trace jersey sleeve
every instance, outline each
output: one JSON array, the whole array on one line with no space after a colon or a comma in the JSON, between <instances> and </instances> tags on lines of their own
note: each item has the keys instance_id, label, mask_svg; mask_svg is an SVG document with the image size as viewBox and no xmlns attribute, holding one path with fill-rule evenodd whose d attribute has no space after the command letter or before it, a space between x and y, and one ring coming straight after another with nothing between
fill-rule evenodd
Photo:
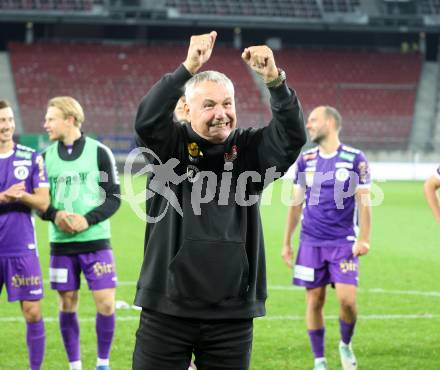
<instances>
[{"instance_id":1,"label":"jersey sleeve","mask_svg":"<svg viewBox=\"0 0 440 370\"><path fill-rule=\"evenodd\" d=\"M44 164L44 160L42 156L39 154L35 153L33 157L31 173L31 185L32 189L41 188L48 188L49 186L46 169Z\"/></svg>"},{"instance_id":2,"label":"jersey sleeve","mask_svg":"<svg viewBox=\"0 0 440 370\"><path fill-rule=\"evenodd\" d=\"M306 187L305 176L305 170L304 172L305 167L305 163L302 155L300 155L294 165L294 172L293 183L300 186L305 188Z\"/></svg>"},{"instance_id":3,"label":"jersey sleeve","mask_svg":"<svg viewBox=\"0 0 440 370\"><path fill-rule=\"evenodd\" d=\"M370 167L367 159L363 152L360 152L356 157L355 165L353 170L357 174L358 178L358 183L357 188L369 188L371 185L371 178Z\"/></svg>"}]
</instances>

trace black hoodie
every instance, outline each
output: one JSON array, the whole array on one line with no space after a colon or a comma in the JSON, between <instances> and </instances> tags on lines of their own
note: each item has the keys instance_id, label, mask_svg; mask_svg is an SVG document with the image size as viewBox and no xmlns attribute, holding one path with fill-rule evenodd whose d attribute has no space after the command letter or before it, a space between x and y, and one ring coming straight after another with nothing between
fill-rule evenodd
<instances>
[{"instance_id":1,"label":"black hoodie","mask_svg":"<svg viewBox=\"0 0 440 370\"><path fill-rule=\"evenodd\" d=\"M306 139L302 109L294 91L288 89L284 82L280 87L270 89L273 118L268 126L260 129L235 129L222 144L214 144L200 137L189 125L173 122L173 111L185 83L192 75L181 65L174 73L166 75L154 85L141 102L137 114L135 126L139 144L152 152L145 154L149 166L168 163L175 172L165 171L158 166L149 177L147 196L147 215L150 219L157 218L146 224L144 259L138 283L135 304L148 309L175 316L205 319L250 318L264 315L267 296L264 245L259 209L259 198L263 190L272 180L269 175L275 171L283 173L294 163Z\"/></svg>"}]
</instances>

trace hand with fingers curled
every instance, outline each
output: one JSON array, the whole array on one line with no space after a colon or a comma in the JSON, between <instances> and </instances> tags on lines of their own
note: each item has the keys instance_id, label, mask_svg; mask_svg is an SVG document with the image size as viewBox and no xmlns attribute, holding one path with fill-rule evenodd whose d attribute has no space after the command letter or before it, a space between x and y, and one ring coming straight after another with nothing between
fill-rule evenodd
<instances>
[{"instance_id":1,"label":"hand with fingers curled","mask_svg":"<svg viewBox=\"0 0 440 370\"><path fill-rule=\"evenodd\" d=\"M3 192L1 193L2 197L1 195L2 202L7 203L13 202L20 201L20 200L25 192L25 185L24 181L21 181L21 182L14 184L7 189Z\"/></svg>"},{"instance_id":2,"label":"hand with fingers curled","mask_svg":"<svg viewBox=\"0 0 440 370\"><path fill-rule=\"evenodd\" d=\"M66 211L60 210L61 211L57 211L54 222L57 227L62 231L69 234L74 234L75 230L72 225L71 216L72 214Z\"/></svg>"},{"instance_id":3,"label":"hand with fingers curled","mask_svg":"<svg viewBox=\"0 0 440 370\"><path fill-rule=\"evenodd\" d=\"M242 54L242 58L250 68L260 75L263 79L266 84L278 78L279 72L277 68L272 50L268 46L264 45L260 45L258 46L252 46L244 49Z\"/></svg>"},{"instance_id":4,"label":"hand with fingers curled","mask_svg":"<svg viewBox=\"0 0 440 370\"><path fill-rule=\"evenodd\" d=\"M69 234L73 234L81 232L87 229L89 225L85 217L79 214L72 213L62 210L61 210L56 213L55 219L55 223L58 228L64 232Z\"/></svg>"},{"instance_id":5,"label":"hand with fingers curled","mask_svg":"<svg viewBox=\"0 0 440 370\"><path fill-rule=\"evenodd\" d=\"M79 233L87 229L89 226L87 219L83 216L79 214L72 213L69 218L73 229L75 230L75 232Z\"/></svg>"},{"instance_id":6,"label":"hand with fingers curled","mask_svg":"<svg viewBox=\"0 0 440 370\"><path fill-rule=\"evenodd\" d=\"M207 34L197 35L191 36L190 43L186 59L183 64L188 71L192 74L196 74L203 65L210 59L214 46L217 35L217 31L213 31Z\"/></svg>"},{"instance_id":7,"label":"hand with fingers curled","mask_svg":"<svg viewBox=\"0 0 440 370\"><path fill-rule=\"evenodd\" d=\"M282 248L281 256L284 262L289 268L293 268L293 260L294 254L292 248L290 244L284 244Z\"/></svg>"},{"instance_id":8,"label":"hand with fingers curled","mask_svg":"<svg viewBox=\"0 0 440 370\"><path fill-rule=\"evenodd\" d=\"M353 245L352 250L352 252L354 256L362 256L368 253L370 248L369 243L365 241L358 241Z\"/></svg>"}]
</instances>

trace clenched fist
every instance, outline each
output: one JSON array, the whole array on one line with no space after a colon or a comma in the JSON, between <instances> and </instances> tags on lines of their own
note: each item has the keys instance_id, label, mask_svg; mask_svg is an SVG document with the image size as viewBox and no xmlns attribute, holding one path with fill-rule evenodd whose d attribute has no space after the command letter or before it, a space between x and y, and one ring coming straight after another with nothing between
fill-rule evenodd
<instances>
[{"instance_id":1,"label":"clenched fist","mask_svg":"<svg viewBox=\"0 0 440 370\"><path fill-rule=\"evenodd\" d=\"M260 75L261 75L265 83L268 83L274 80L278 77L278 70L276 66L272 50L266 45L262 45L260 46L253 46L245 48L242 54L242 59L247 63L250 68Z\"/></svg>"},{"instance_id":2,"label":"clenched fist","mask_svg":"<svg viewBox=\"0 0 440 370\"><path fill-rule=\"evenodd\" d=\"M188 71L193 74L197 73L200 68L209 60L212 53L217 35L217 32L213 31L208 34L199 35L195 35L191 37L190 44L185 62L183 64Z\"/></svg>"}]
</instances>

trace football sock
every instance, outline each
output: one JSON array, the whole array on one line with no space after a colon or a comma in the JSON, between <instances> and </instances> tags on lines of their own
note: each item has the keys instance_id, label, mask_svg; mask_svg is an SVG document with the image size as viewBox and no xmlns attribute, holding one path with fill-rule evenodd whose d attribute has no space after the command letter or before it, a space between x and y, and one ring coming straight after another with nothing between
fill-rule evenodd
<instances>
[{"instance_id":1,"label":"football sock","mask_svg":"<svg viewBox=\"0 0 440 370\"><path fill-rule=\"evenodd\" d=\"M340 329L341 339L343 343L348 345L351 341L353 334L356 322L355 320L353 323L347 323L341 319L339 319Z\"/></svg>"},{"instance_id":2,"label":"football sock","mask_svg":"<svg viewBox=\"0 0 440 370\"><path fill-rule=\"evenodd\" d=\"M76 362L80 361L80 341L79 343L80 330L77 316L77 312L60 312L59 315L60 329L68 359L69 363Z\"/></svg>"},{"instance_id":3,"label":"football sock","mask_svg":"<svg viewBox=\"0 0 440 370\"><path fill-rule=\"evenodd\" d=\"M30 368L32 370L40 370L41 365L43 360L45 349L45 331L44 322L42 318L39 322L26 322L26 340L28 349Z\"/></svg>"},{"instance_id":4,"label":"football sock","mask_svg":"<svg viewBox=\"0 0 440 370\"><path fill-rule=\"evenodd\" d=\"M107 316L97 313L96 318L96 329L97 339L98 355L98 359L104 360L109 358L110 351L114 333L115 329L115 314Z\"/></svg>"},{"instance_id":5,"label":"football sock","mask_svg":"<svg viewBox=\"0 0 440 370\"><path fill-rule=\"evenodd\" d=\"M325 357L324 354L324 345L325 331L325 327L322 327L324 328L313 330L308 330L308 334L309 336L312 349L315 358L320 358Z\"/></svg>"}]
</instances>

